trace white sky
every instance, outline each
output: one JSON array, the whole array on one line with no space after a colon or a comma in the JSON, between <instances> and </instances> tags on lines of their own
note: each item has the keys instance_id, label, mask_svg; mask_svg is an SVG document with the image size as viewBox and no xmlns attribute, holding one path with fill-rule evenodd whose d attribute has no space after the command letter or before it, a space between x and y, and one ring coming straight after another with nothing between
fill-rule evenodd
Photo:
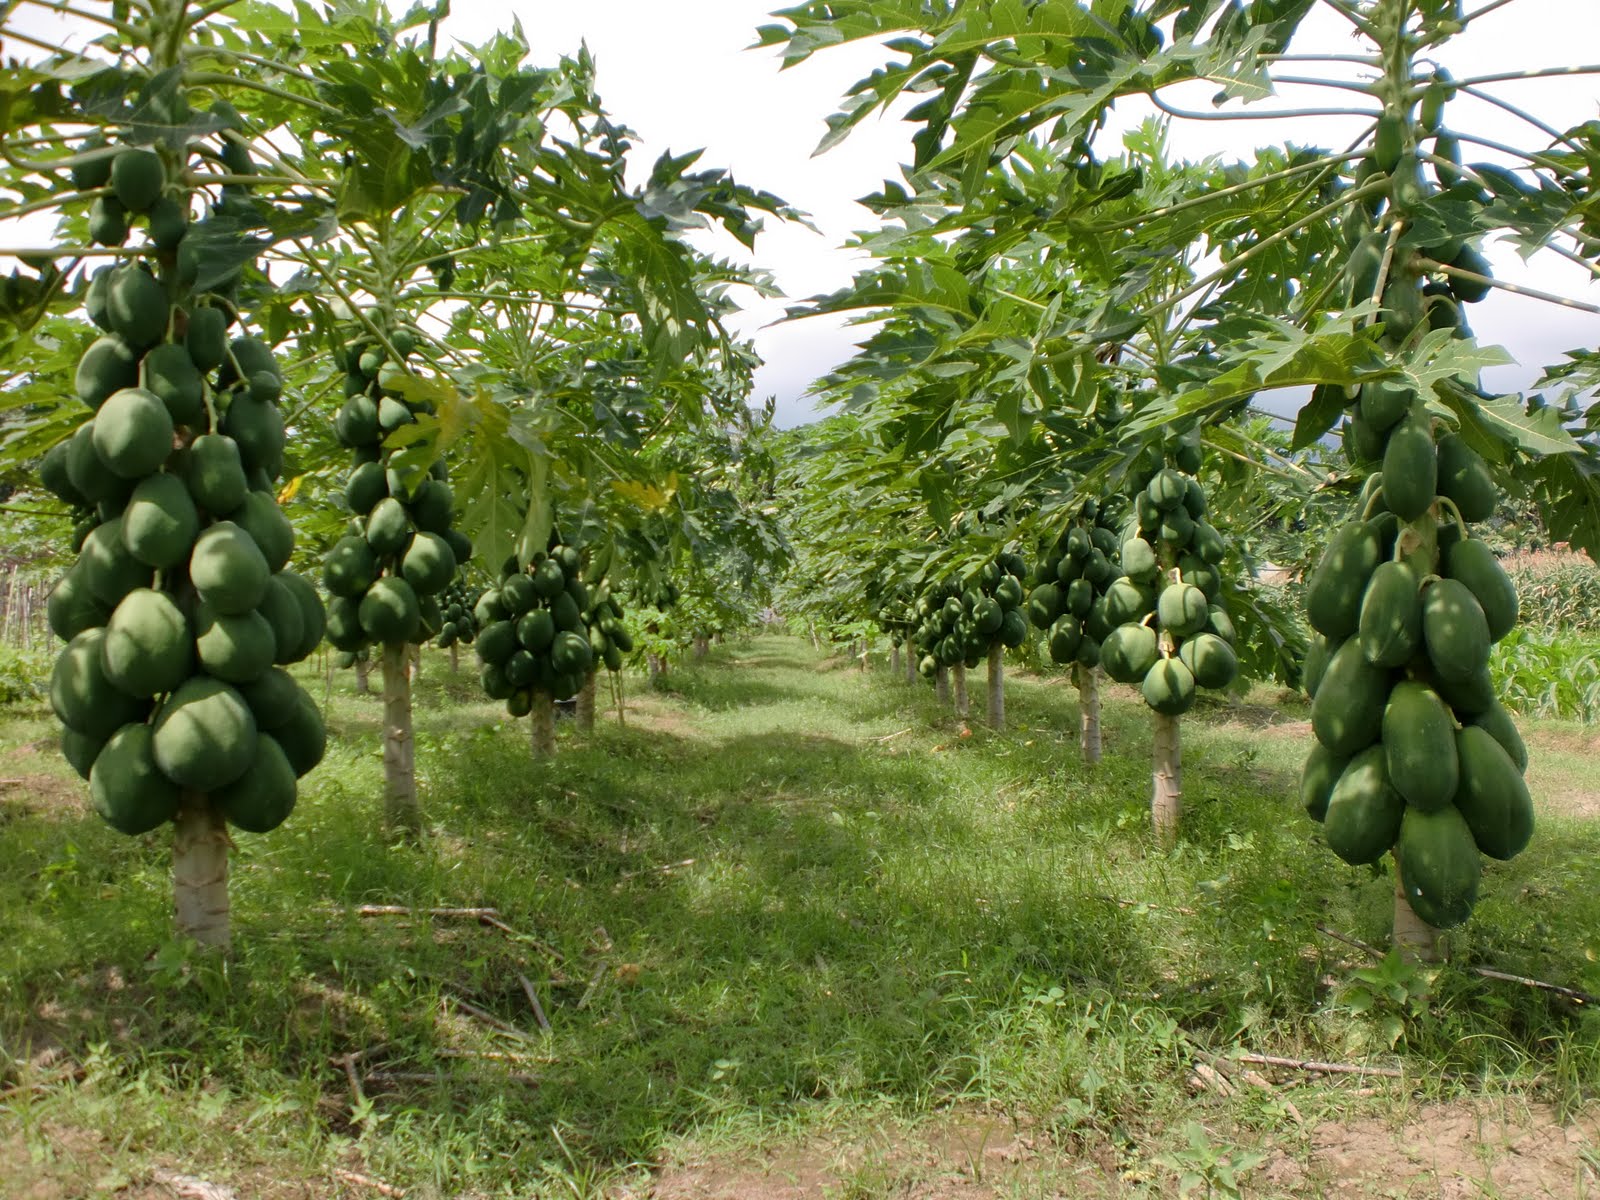
<instances>
[{"instance_id":1,"label":"white sky","mask_svg":"<svg viewBox=\"0 0 1600 1200\"><path fill-rule=\"evenodd\" d=\"M839 289L862 261L838 248L873 218L854 198L875 191L908 155L910 127L892 119L869 119L841 145L818 159L810 156L847 86L890 57L880 46L864 43L833 49L783 73L775 50L747 50L775 3L764 0L576 0L458 0L444 31L472 43L519 19L532 45L534 62L548 62L586 41L597 61L600 94L610 114L638 133L641 171L664 150L706 149L701 164L730 167L743 183L776 193L811 216L821 234L773 224L757 241L755 261L773 272L788 297L798 299ZM1518 0L1480 20L1450 47L1444 64L1458 77L1530 67L1600 62L1600 21L1595 0ZM860 333L829 317L773 326L786 301L753 304L740 323L767 362L757 376L756 399L776 394L782 425L811 420L810 382L849 355ZM1498 370L1485 382L1508 391L1525 386L1566 348L1600 344L1600 317L1498 293L1469 313L1480 340L1505 345L1524 365ZM1241 158L1256 144L1291 137L1305 143L1340 147L1355 135L1337 119L1287 121L1180 122L1172 139L1175 153L1195 159L1212 153ZM1561 80L1500 84L1497 92L1560 129L1600 115L1600 74ZM1509 250L1489 248L1498 276L1600 304L1600 290L1581 269L1546 255L1526 269ZM1446 121L1494 140L1541 146L1541 136L1502 112L1465 97L1451 104ZM1327 8L1318 8L1291 49L1300 52L1343 52L1355 46L1347 26ZM1208 109L1214 86L1202 83L1171 98L1194 109ZM25 3L10 20L58 31L55 18ZM1492 151L1463 147L1467 161L1496 159ZM1149 111L1129 105L1122 121L1135 124ZM1321 74L1353 67L1292 67L1298 73ZM728 238L715 251L733 256L741 250ZM1346 92L1334 104L1359 103L1363 98ZM1309 102L1325 106L1329 92Z\"/></svg>"}]
</instances>

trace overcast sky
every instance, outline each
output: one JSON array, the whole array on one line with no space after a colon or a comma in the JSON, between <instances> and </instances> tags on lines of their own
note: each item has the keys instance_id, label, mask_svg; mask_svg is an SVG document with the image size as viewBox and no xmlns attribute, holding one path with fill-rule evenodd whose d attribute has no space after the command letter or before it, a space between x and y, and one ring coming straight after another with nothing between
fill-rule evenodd
<instances>
[{"instance_id":1,"label":"overcast sky","mask_svg":"<svg viewBox=\"0 0 1600 1200\"><path fill-rule=\"evenodd\" d=\"M811 155L846 87L891 57L881 46L865 43L834 49L785 72L773 50L747 50L774 4L764 0L578 0L458 0L445 33L471 43L520 19L536 62L548 62L586 42L596 58L601 96L612 115L638 133L641 171L661 152L705 148L704 164L729 167L742 182L776 193L810 214L820 233L775 224L757 240L755 261L773 272L788 297L798 299L844 287L863 260L840 249L852 232L868 227L873 216L854 200L879 188L908 156L910 127L892 118L868 120L846 142L818 158ZM1443 64L1459 77L1600 59L1598 0L1518 0L1482 19L1451 45ZM776 325L787 301L755 302L739 327L753 337L767 364L757 376L756 400L776 394L783 425L813 419L813 404L804 394L811 381L848 356L859 333L828 317ZM1470 314L1479 338L1506 346L1524 365L1493 372L1488 385L1506 390L1524 387L1565 349L1600 344L1600 318L1497 292ZM1247 157L1253 146L1290 137L1311 145L1342 146L1354 138L1359 124L1334 120L1179 122L1172 137L1174 152L1185 157ZM1600 115L1600 75L1497 85L1499 93L1560 129ZM1583 270L1547 254L1526 267L1508 250L1489 247L1497 276L1599 303L1600 290ZM1466 97L1451 104L1447 120L1493 139L1535 146L1540 135L1499 110ZM1354 46L1348 27L1326 7L1313 10L1292 50L1307 53L1343 53ZM1172 95L1188 107L1207 110L1214 85L1200 83ZM37 28L53 26L57 19L25 3L10 19ZM1151 110L1140 100L1119 109L1118 129L1136 124ZM1496 159L1493 151L1465 147L1467 160ZM741 249L727 238L714 248L733 257ZM393 8L409 8L409 0L388 0Z\"/></svg>"}]
</instances>

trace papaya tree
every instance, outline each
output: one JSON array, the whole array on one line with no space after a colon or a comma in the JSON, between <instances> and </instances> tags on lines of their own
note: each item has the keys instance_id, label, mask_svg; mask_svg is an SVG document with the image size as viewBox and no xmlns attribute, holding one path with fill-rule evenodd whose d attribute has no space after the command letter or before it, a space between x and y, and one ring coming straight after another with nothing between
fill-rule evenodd
<instances>
[{"instance_id":1,"label":"papaya tree","mask_svg":"<svg viewBox=\"0 0 1600 1200\"><path fill-rule=\"evenodd\" d=\"M962 1L931 11L880 0L861 0L842 22L834 5L799 4L761 33L793 63L849 37L891 38L904 59L860 82L830 126L830 142L909 89L933 93L916 111L915 161L876 201L887 215L903 210L925 229L931 212L944 211L943 234L980 233L988 246L972 270L1043 232L1104 259L1089 239L1110 239L1112 257L1204 243L1217 256L1155 302L1121 309L1124 336L1164 321L1172 336L1134 427L1153 431L1181 416L1210 427L1268 389L1316 386L1297 423L1295 447L1311 446L1356 402L1348 424L1352 485L1389 457L1406 472L1399 515L1383 496L1394 479L1365 490L1355 524L1380 530L1346 532L1320 573L1316 626L1335 594L1342 669L1318 684L1325 752L1366 757L1346 788L1357 856L1376 860L1398 845L1396 935L1413 949L1431 953L1436 925L1418 918L1414 900L1440 925L1470 913L1483 846L1514 853L1526 822L1513 741L1497 718L1510 771L1467 726L1489 709L1480 673L1489 642L1488 607L1507 613L1506 590L1470 548L1464 568L1490 603L1449 572L1450 539L1471 545L1438 473L1492 483L1530 479L1548 522L1587 550L1599 545L1593 447L1575 445L1560 422L1569 409L1484 393L1479 371L1506 359L1468 336L1459 311L1492 288L1587 307L1493 278L1478 247L1484 235L1506 232L1527 255L1546 247L1591 264L1595 128L1576 119L1565 129L1495 93L1495 85L1598 68L1572 65L1456 80L1434 65L1455 41L1506 18L1507 0L1466 12L1460 4L1407 0L1219 7L1204 0L1001 8ZM1334 152L1266 148L1248 168L1213 171L1195 187L1127 214L1093 212L1107 196L1151 191L1148 174L1108 173L1094 151L1107 114L1121 96L1144 96L1176 122L1254 117L1249 100L1268 116L1294 119L1297 138L1325 117L1364 124L1366 133ZM1384 573L1382 596L1407 601L1373 606L1408 630L1414 607L1433 613L1434 639L1391 668L1369 661L1347 614L1390 553L1412 570L1414 592L1396 567ZM1449 798L1424 789L1415 803L1392 784L1391 765L1410 778L1406 751L1390 764L1382 720L1399 691L1396 721L1470 775ZM1040 150L1073 168L1073 184L1027 207L993 191L998 160L1032 164ZM1524 150L1450 124L1455 98L1490 102L1531 130L1539 148ZM1339 21L1358 43L1335 54L1300 52L1294 39L1314 18ZM1169 87L1199 78L1221 86L1216 110L1199 113L1171 101ZM1291 108L1276 98L1275 83L1323 87L1338 99L1321 108ZM1024 375L1062 362L1047 347L1015 354ZM1488 148L1499 161L1462 164L1462 145ZM1518 834L1477 836L1467 815ZM1340 728L1360 710L1346 678L1375 706ZM1113 286L1104 316L1122 303Z\"/></svg>"},{"instance_id":2,"label":"papaya tree","mask_svg":"<svg viewBox=\"0 0 1600 1200\"><path fill-rule=\"evenodd\" d=\"M320 218L323 202L295 179L254 172L245 106L250 88L195 68L192 54L215 36L212 10L170 0L88 19L103 32L83 49L6 70L6 146L27 146L28 158L8 151L0 186L36 198L15 211L55 212L60 244L38 247L52 289L48 306L88 316L74 376L56 381L60 402L27 414L40 427L73 430L39 460L41 483L75 511L76 558L49 598L50 625L66 644L54 667L49 698L64 728L62 752L87 781L96 811L118 831L135 836L171 823L177 932L217 948L229 944L228 827L267 833L290 816L298 782L323 756L325 733L318 707L283 668L308 656L322 638L323 608L313 586L288 568L295 534L276 497L284 465L287 395L281 365L251 320L258 298L270 285L258 266L266 228L281 237Z\"/></svg>"}]
</instances>

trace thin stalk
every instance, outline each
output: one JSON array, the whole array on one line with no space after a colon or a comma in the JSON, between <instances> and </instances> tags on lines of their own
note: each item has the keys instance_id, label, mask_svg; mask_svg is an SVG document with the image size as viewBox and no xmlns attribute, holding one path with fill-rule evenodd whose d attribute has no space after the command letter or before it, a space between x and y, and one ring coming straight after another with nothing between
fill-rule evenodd
<instances>
[{"instance_id":1,"label":"thin stalk","mask_svg":"<svg viewBox=\"0 0 1600 1200\"><path fill-rule=\"evenodd\" d=\"M1554 171L1562 170L1564 166L1560 162L1535 152L1531 152L1500 142L1465 133L1455 134L1458 141L1485 147L1525 161L1539 167ZM1457 171L1462 167L1455 167Z\"/></svg>"},{"instance_id":2,"label":"thin stalk","mask_svg":"<svg viewBox=\"0 0 1600 1200\"><path fill-rule=\"evenodd\" d=\"M317 85L321 82L314 76L284 63L239 50L217 46L189 46L184 53L184 57L197 59L209 57L218 57L235 59L294 77L312 85Z\"/></svg>"},{"instance_id":3,"label":"thin stalk","mask_svg":"<svg viewBox=\"0 0 1600 1200\"><path fill-rule=\"evenodd\" d=\"M1318 208L1308 215L1243 251L1210 275L1148 310L1150 315L1165 311L1205 288L1236 273L1239 267L1302 230L1316 224L1329 214L1375 192L1386 190L1387 184L1380 180L1374 180L1341 196L1336 200Z\"/></svg>"},{"instance_id":4,"label":"thin stalk","mask_svg":"<svg viewBox=\"0 0 1600 1200\"><path fill-rule=\"evenodd\" d=\"M1328 172L1345 162L1364 157L1362 152L1348 153L1324 158L1282 170L1138 215L1129 221L1086 226L1083 231L1089 233L1115 232L1234 196L1279 181L1312 172Z\"/></svg>"},{"instance_id":5,"label":"thin stalk","mask_svg":"<svg viewBox=\"0 0 1600 1200\"><path fill-rule=\"evenodd\" d=\"M328 104L253 80L247 77L209 72L184 72L184 83L195 86L210 86L241 87L291 103L298 104L337 117L345 116L344 111Z\"/></svg>"},{"instance_id":6,"label":"thin stalk","mask_svg":"<svg viewBox=\"0 0 1600 1200\"><path fill-rule=\"evenodd\" d=\"M1350 108L1314 108L1279 110L1267 112L1204 112L1176 108L1160 98L1152 91L1147 95L1152 104L1161 111L1175 118L1188 120L1207 121L1294 119L1329 116L1359 116L1374 121L1383 114L1371 110Z\"/></svg>"},{"instance_id":7,"label":"thin stalk","mask_svg":"<svg viewBox=\"0 0 1600 1200\"><path fill-rule=\"evenodd\" d=\"M1584 268L1597 278L1600 278L1600 268L1583 256L1551 242L1546 247L1559 255Z\"/></svg>"},{"instance_id":8,"label":"thin stalk","mask_svg":"<svg viewBox=\"0 0 1600 1200\"><path fill-rule=\"evenodd\" d=\"M1600 63L1568 67L1555 67L1526 71L1501 73L1479 76L1453 81L1453 85L1458 89L1492 83L1509 82L1546 78L1596 74L1600 74Z\"/></svg>"},{"instance_id":9,"label":"thin stalk","mask_svg":"<svg viewBox=\"0 0 1600 1200\"><path fill-rule=\"evenodd\" d=\"M1600 306L1592 305L1520 285L1502 281L1465 269L1445 264L1424 257L1419 260L1427 270L1461 278L1509 292L1568 308L1589 313L1600 314Z\"/></svg>"},{"instance_id":10,"label":"thin stalk","mask_svg":"<svg viewBox=\"0 0 1600 1200\"><path fill-rule=\"evenodd\" d=\"M1554 142L1563 143L1576 152L1583 153L1584 149L1579 143L1520 107L1480 89L1471 87L1458 87L1457 90L1503 110L1509 114L1517 117L1546 135Z\"/></svg>"},{"instance_id":11,"label":"thin stalk","mask_svg":"<svg viewBox=\"0 0 1600 1200\"><path fill-rule=\"evenodd\" d=\"M1281 75L1272 77L1274 84L1280 83L1307 86L1323 86L1340 90L1353 91L1369 96L1375 96L1372 85L1317 77Z\"/></svg>"},{"instance_id":12,"label":"thin stalk","mask_svg":"<svg viewBox=\"0 0 1600 1200\"><path fill-rule=\"evenodd\" d=\"M88 199L94 199L109 193L110 188L100 188L48 197L11 209L0 215L0 219L12 219L24 216L33 212L65 206Z\"/></svg>"},{"instance_id":13,"label":"thin stalk","mask_svg":"<svg viewBox=\"0 0 1600 1200\"><path fill-rule=\"evenodd\" d=\"M213 2L203 6L192 14L186 21L187 27L192 29L211 17L223 11L239 2L239 0L213 0Z\"/></svg>"}]
</instances>

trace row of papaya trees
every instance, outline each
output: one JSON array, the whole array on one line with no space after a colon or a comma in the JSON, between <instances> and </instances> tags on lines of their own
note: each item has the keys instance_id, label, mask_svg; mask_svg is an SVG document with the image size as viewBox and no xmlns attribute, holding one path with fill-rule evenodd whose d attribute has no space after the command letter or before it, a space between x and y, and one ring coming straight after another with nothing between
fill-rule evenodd
<instances>
[{"instance_id":1,"label":"row of papaya trees","mask_svg":"<svg viewBox=\"0 0 1600 1200\"><path fill-rule=\"evenodd\" d=\"M625 178L631 134L602 108L587 52L536 68L521 32L455 50L439 35L448 2L393 16L379 0L317 7L148 0L104 9L22 4L5 7L7 49L25 48L0 79L0 185L11 200L0 252L14 266L0 293L0 469L54 529L65 570L50 602L50 626L64 644L49 686L68 754L104 818L129 835L173 825L177 928L207 945L228 942L228 827L263 833L283 822L328 742L321 713L288 669L322 644L383 663L385 823L391 837L416 838L426 826L416 784L408 661L416 644L450 635L476 645L486 694L533 720L535 753L549 753L552 702L595 690L595 674L634 650L622 599L638 608L641 651L663 652L679 594L711 624L723 595L753 596L786 549L764 506L760 436L773 415L746 406L754 354L726 330L727 288L760 280L689 245L682 232L712 225L751 245L762 215L789 218L791 209L686 155L661 157L642 184Z\"/></svg>"},{"instance_id":2,"label":"row of papaya trees","mask_svg":"<svg viewBox=\"0 0 1600 1200\"><path fill-rule=\"evenodd\" d=\"M1175 720L1205 681L1280 680L1314 694L1302 799L1322 841L1348 863L1393 862L1396 941L1415 954L1437 954L1439 932L1471 916L1485 858L1511 858L1533 833L1523 742L1489 682L1489 654L1517 621L1517 596L1481 534L1506 497L1534 504L1552 539L1595 553L1600 456L1581 397L1596 381L1594 354L1580 349L1547 370L1548 396L1490 393L1482 372L1510 359L1476 338L1466 314L1491 296L1597 312L1583 301L1494 277L1484 249L1492 238L1600 273L1595 184L1600 128L1577 111L1564 120L1519 104L1517 88L1600 68L1564 61L1475 77L1447 70L1459 47L1516 21L1514 0L1467 9L1455 0L1137 0L917 7L876 0L788 7L760 35L793 65L845 40L884 40L896 57L850 89L823 146L912 94L913 162L867 202L883 222L868 243L873 259L849 287L793 311L843 313L874 325L857 355L817 385L842 411L806 441L789 478L816 538L796 537L804 596L825 620L877 613L892 637L912 637L903 609L952 580L963 587L1007 551L1032 555L1031 614L1053 661L1135 684L1155 714L1153 820L1170 840L1181 790ZM1295 141L1261 147L1248 162L1173 160L1172 128L1256 117L1287 118ZM1286 594L1251 582L1269 566L1306 581Z\"/></svg>"}]
</instances>

